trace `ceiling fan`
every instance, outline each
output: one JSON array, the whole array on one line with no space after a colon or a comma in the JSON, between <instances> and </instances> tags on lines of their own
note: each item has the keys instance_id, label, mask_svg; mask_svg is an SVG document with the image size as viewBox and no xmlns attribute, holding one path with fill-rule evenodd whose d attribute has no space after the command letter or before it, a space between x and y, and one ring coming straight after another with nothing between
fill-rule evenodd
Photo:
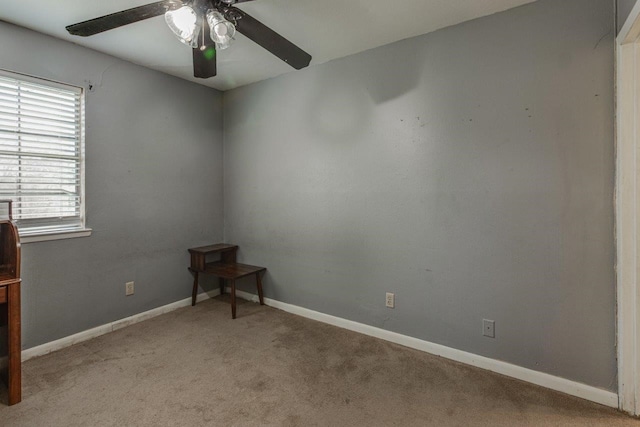
<instances>
[{"instance_id":1,"label":"ceiling fan","mask_svg":"<svg viewBox=\"0 0 640 427\"><path fill-rule=\"evenodd\" d=\"M232 41L236 30L296 69L307 67L311 60L311 55L243 11L232 5L253 0L164 0L125 10L67 26L66 29L70 34L85 37L164 14L166 23L180 41L192 47L194 76L198 78L210 78L217 74L216 60L216 51L229 47Z\"/></svg>"}]
</instances>

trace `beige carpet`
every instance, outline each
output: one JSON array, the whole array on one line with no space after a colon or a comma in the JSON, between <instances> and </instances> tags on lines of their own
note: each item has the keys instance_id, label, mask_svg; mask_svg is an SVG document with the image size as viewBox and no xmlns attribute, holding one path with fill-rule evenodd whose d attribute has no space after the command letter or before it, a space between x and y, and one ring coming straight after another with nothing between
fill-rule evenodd
<instances>
[{"instance_id":1,"label":"beige carpet","mask_svg":"<svg viewBox=\"0 0 640 427\"><path fill-rule=\"evenodd\" d=\"M241 302L238 308L238 319L231 321L229 303L218 298L170 313L28 362L23 365L23 403L10 407L6 406L6 390L0 391L0 426L18 426L387 426L640 426L640 422L605 407L495 374L248 302Z\"/></svg>"}]
</instances>

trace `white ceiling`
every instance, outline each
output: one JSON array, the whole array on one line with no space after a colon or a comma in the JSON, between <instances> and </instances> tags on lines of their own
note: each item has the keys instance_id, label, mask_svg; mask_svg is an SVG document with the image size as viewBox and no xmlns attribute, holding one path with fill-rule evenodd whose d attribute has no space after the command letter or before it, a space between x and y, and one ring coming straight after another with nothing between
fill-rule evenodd
<instances>
[{"instance_id":1,"label":"white ceiling","mask_svg":"<svg viewBox=\"0 0 640 427\"><path fill-rule=\"evenodd\" d=\"M312 55L311 66L401 40L430 32L445 27L535 1L533 0L267 0L257 0L236 5ZM162 16L153 18L86 38L68 35L64 26L107 14L153 2L155 0L0 0L0 19L72 42L163 72L221 90L226 90L296 70L238 33L235 43L228 49L218 52L218 76L208 79L194 79L190 48L179 42L167 27Z\"/></svg>"}]
</instances>

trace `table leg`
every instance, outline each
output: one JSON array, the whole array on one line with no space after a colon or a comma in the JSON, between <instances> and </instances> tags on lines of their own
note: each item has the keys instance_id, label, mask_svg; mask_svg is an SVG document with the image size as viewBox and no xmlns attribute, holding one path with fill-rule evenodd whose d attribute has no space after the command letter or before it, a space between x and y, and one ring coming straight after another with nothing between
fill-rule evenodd
<instances>
[{"instance_id":1,"label":"table leg","mask_svg":"<svg viewBox=\"0 0 640 427\"><path fill-rule=\"evenodd\" d=\"M195 306L196 302L197 293L198 287L198 271L194 272L194 281L192 293L192 306Z\"/></svg>"},{"instance_id":2,"label":"table leg","mask_svg":"<svg viewBox=\"0 0 640 427\"><path fill-rule=\"evenodd\" d=\"M257 288L259 297L260 305L264 305L263 292L260 274L259 271L256 275Z\"/></svg>"},{"instance_id":3,"label":"table leg","mask_svg":"<svg viewBox=\"0 0 640 427\"><path fill-rule=\"evenodd\" d=\"M231 301L232 315L232 319L236 319L236 299L235 280L233 279L230 280L231 284Z\"/></svg>"},{"instance_id":4,"label":"table leg","mask_svg":"<svg viewBox=\"0 0 640 427\"><path fill-rule=\"evenodd\" d=\"M223 278L219 278L220 295L224 295L225 291L225 280Z\"/></svg>"},{"instance_id":5,"label":"table leg","mask_svg":"<svg viewBox=\"0 0 640 427\"><path fill-rule=\"evenodd\" d=\"M15 283L8 286L8 350L9 355L8 360L8 404L13 405L21 402L21 340L20 291L20 283Z\"/></svg>"}]
</instances>

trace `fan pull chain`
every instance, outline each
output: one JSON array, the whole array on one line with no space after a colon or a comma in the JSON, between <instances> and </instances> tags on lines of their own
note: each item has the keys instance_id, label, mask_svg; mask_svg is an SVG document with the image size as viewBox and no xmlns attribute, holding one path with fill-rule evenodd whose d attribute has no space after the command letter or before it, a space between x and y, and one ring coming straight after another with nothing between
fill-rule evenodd
<instances>
[{"instance_id":1,"label":"fan pull chain","mask_svg":"<svg viewBox=\"0 0 640 427\"><path fill-rule=\"evenodd\" d=\"M206 49L205 38L205 18L206 17L202 16L202 23L201 30L202 40L200 48L201 51L203 51Z\"/></svg>"}]
</instances>

